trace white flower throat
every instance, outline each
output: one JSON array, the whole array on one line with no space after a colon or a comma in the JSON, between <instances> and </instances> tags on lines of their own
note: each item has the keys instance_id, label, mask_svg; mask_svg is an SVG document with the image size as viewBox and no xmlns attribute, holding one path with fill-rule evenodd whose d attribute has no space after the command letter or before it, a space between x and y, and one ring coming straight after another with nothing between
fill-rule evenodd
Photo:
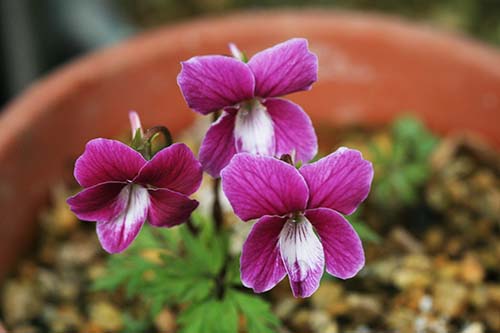
<instances>
[{"instance_id":1,"label":"white flower throat","mask_svg":"<svg viewBox=\"0 0 500 333\"><path fill-rule=\"evenodd\" d=\"M236 145L238 152L245 152L262 155L273 155L275 148L274 130L272 120L265 106L259 101L255 99L240 104L240 108L237 113L234 131Z\"/></svg>"},{"instance_id":2,"label":"white flower throat","mask_svg":"<svg viewBox=\"0 0 500 333\"><path fill-rule=\"evenodd\" d=\"M286 266L289 275L292 281L304 281L314 269L322 269L324 261L324 256L322 244L315 233L312 225L307 218L302 215L288 219L280 233L279 240L280 252Z\"/></svg>"}]
</instances>

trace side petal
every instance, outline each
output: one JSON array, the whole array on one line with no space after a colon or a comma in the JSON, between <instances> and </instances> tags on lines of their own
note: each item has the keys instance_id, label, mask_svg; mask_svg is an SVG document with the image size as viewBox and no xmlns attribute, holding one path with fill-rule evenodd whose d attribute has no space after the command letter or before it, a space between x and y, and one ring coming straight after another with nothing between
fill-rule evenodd
<instances>
[{"instance_id":1,"label":"side petal","mask_svg":"<svg viewBox=\"0 0 500 333\"><path fill-rule=\"evenodd\" d=\"M187 195L194 193L200 186L202 179L202 170L200 162L197 160L191 150L184 143L176 143L160 151L149 161L148 161L140 171L138 177L133 181L145 184L152 185L159 188L166 188Z\"/></svg>"},{"instance_id":2,"label":"side petal","mask_svg":"<svg viewBox=\"0 0 500 333\"><path fill-rule=\"evenodd\" d=\"M342 279L350 278L356 275L363 267L365 262L365 258L361 240L349 222L341 215L335 211L327 208L319 208L317 209L307 210L305 214L306 216L314 226L321 240L324 249L326 261L326 270L329 274Z\"/></svg>"},{"instance_id":3,"label":"side petal","mask_svg":"<svg viewBox=\"0 0 500 333\"><path fill-rule=\"evenodd\" d=\"M184 195L166 189L149 190L151 203L148 215L148 220L151 225L158 227L171 227L182 223L186 221L194 210L198 206L198 202L189 198Z\"/></svg>"},{"instance_id":4,"label":"side petal","mask_svg":"<svg viewBox=\"0 0 500 333\"><path fill-rule=\"evenodd\" d=\"M234 156L228 166L222 170L221 176L222 180L222 188L230 203L236 215L245 221L261 217L265 215L284 215L304 209L307 203L308 191L306 184L296 169L292 166L275 158L264 156L257 156L246 153L242 153Z\"/></svg>"},{"instance_id":5,"label":"side petal","mask_svg":"<svg viewBox=\"0 0 500 333\"><path fill-rule=\"evenodd\" d=\"M110 253L118 253L124 251L132 242L137 236L147 217L148 209L150 205L150 200L148 190L140 185L130 184L123 188L120 193L120 197L128 199L124 210L114 219L107 222L98 222L96 228L98 237L104 249Z\"/></svg>"},{"instance_id":6,"label":"side petal","mask_svg":"<svg viewBox=\"0 0 500 333\"><path fill-rule=\"evenodd\" d=\"M230 57L214 55L215 56L202 56L194 57L182 63L182 69L177 78L177 82L186 101L190 108L202 114L206 114L235 104L242 101L252 98L255 84L253 75L247 64L239 60Z\"/></svg>"},{"instance_id":7,"label":"side petal","mask_svg":"<svg viewBox=\"0 0 500 333\"><path fill-rule=\"evenodd\" d=\"M127 203L128 197L127 192L122 193L122 189L128 184L119 182L105 182L85 189L73 196L68 198L67 202L71 210L80 220L89 221L108 222L114 218L123 211Z\"/></svg>"},{"instance_id":8,"label":"side petal","mask_svg":"<svg viewBox=\"0 0 500 333\"><path fill-rule=\"evenodd\" d=\"M274 97L283 95L302 90L309 90L312 84L317 81L318 73L318 57L308 49L308 43L306 39L298 38L294 38L262 51L253 56L248 63L248 64L255 76L255 95L262 97Z\"/></svg>"},{"instance_id":9,"label":"side petal","mask_svg":"<svg viewBox=\"0 0 500 333\"><path fill-rule=\"evenodd\" d=\"M298 105L287 100L271 98L266 100L264 103L273 122L275 141L275 155L280 156L283 154L291 154L295 153L295 157L296 161L308 162L317 154L318 146L316 134L310 118Z\"/></svg>"},{"instance_id":10,"label":"side petal","mask_svg":"<svg viewBox=\"0 0 500 333\"><path fill-rule=\"evenodd\" d=\"M279 237L279 244L282 258L289 277L291 288L295 297L309 297L317 290L323 273L325 261L323 248L321 243L315 233L310 222L303 217L296 221L290 220L285 223Z\"/></svg>"},{"instance_id":11,"label":"side petal","mask_svg":"<svg viewBox=\"0 0 500 333\"><path fill-rule=\"evenodd\" d=\"M213 124L211 126L207 132L200 147L199 158L204 170L213 177L216 178L220 177L220 172L230 161L236 152L234 135L235 113L224 112L220 118Z\"/></svg>"},{"instance_id":12,"label":"side petal","mask_svg":"<svg viewBox=\"0 0 500 333\"><path fill-rule=\"evenodd\" d=\"M74 175L79 184L84 187L88 187L105 182L114 181L122 181L133 180L146 161L139 153L128 146L118 141L100 138L91 140L87 144L84 153L78 158L75 164Z\"/></svg>"},{"instance_id":13,"label":"side petal","mask_svg":"<svg viewBox=\"0 0 500 333\"><path fill-rule=\"evenodd\" d=\"M345 214L351 214L361 202L365 200L369 193L371 184L373 177L373 168L371 162L363 159L361 153L356 150L341 147L338 150L314 163L301 167L300 172L304 177L309 187L310 195L308 208L315 208L324 207L333 209Z\"/></svg>"},{"instance_id":14,"label":"side petal","mask_svg":"<svg viewBox=\"0 0 500 333\"><path fill-rule=\"evenodd\" d=\"M270 290L285 277L286 272L279 249L279 235L286 220L285 218L265 216L255 223L243 246L240 262L241 279L244 286L251 288L258 293L264 292Z\"/></svg>"}]
</instances>

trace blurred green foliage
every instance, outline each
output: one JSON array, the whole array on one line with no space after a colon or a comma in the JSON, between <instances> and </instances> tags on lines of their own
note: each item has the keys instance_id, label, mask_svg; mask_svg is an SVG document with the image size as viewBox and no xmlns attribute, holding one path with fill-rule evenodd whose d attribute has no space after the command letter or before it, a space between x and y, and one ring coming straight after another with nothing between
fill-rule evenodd
<instances>
[{"instance_id":1,"label":"blurred green foliage","mask_svg":"<svg viewBox=\"0 0 500 333\"><path fill-rule=\"evenodd\" d=\"M425 0L376 0L242 0L143 0L139 1L129 0L116 0L139 25L149 27L184 18L209 13L218 13L230 10L281 7L321 7L378 12L400 15L415 20L427 22L452 30L461 31L495 44L500 44L500 1L494 0L443 0L439 1Z\"/></svg>"},{"instance_id":2,"label":"blurred green foliage","mask_svg":"<svg viewBox=\"0 0 500 333\"><path fill-rule=\"evenodd\" d=\"M362 211L362 205L354 213L347 217L348 220L358 234L361 239L368 242L377 243L377 244L381 242L381 237L370 227L361 219Z\"/></svg>"},{"instance_id":3,"label":"blurred green foliage","mask_svg":"<svg viewBox=\"0 0 500 333\"><path fill-rule=\"evenodd\" d=\"M430 175L429 158L437 143L437 139L419 120L406 116L395 121L390 130L390 144L388 149L379 145L374 142L370 144L369 148L372 154L375 171L375 176L370 197L379 209L394 213L405 207L413 206L418 203L420 191Z\"/></svg>"},{"instance_id":4,"label":"blurred green foliage","mask_svg":"<svg viewBox=\"0 0 500 333\"><path fill-rule=\"evenodd\" d=\"M94 290L116 291L121 290L129 300L139 299L150 309L149 313L139 318L126 314L124 318L128 331L147 328L164 306L182 309L177 317L181 333L201 332L212 333L232 333L237 331L240 316L244 317L248 333L260 333L273 332L280 322L272 313L269 304L258 295L248 294L239 290L242 286L239 277L239 258L230 257L228 253L228 233L218 234L214 232L213 223L195 212L192 219L201 232L195 237L185 225L172 229L155 228L145 226L134 243L124 254L109 256L106 274L95 281L93 285Z\"/></svg>"}]
</instances>

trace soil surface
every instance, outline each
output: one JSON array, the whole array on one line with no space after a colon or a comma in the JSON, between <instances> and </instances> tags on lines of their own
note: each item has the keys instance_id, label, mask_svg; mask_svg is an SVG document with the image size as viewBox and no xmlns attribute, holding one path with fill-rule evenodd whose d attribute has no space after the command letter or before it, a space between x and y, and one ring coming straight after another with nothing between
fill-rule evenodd
<instances>
[{"instance_id":1,"label":"soil surface","mask_svg":"<svg viewBox=\"0 0 500 333\"><path fill-rule=\"evenodd\" d=\"M265 296L272 302L274 312L283 322L282 332L310 332L325 333L348 332L368 333L372 332L431 333L459 332L466 333L500 332L500 170L499 155L475 140L467 137L452 137L441 141L429 160L430 175L419 189L413 204L390 210L369 198L359 218L379 235L379 241L365 241L366 267L355 278L345 281L325 276L318 291L308 300L293 299L286 279ZM106 254L99 245L93 223L79 222L69 210L65 201L70 192L66 185L53 188L52 206L40 215L40 233L33 255L21 261L12 276L6 280L1 289L1 319L10 332L120 332L126 326L123 310L141 306L129 302L119 293L112 294L90 290L91 282L106 273L105 264ZM322 147L325 151L341 144L358 147L369 160L372 156L365 143L374 141L390 146L392 142L386 130L358 135L341 134L341 140ZM176 311L165 307L153 323L158 332L176 332ZM235 249L242 242L249 228L227 213L234 235ZM206 198L211 190L203 187L196 195Z\"/></svg>"}]
</instances>

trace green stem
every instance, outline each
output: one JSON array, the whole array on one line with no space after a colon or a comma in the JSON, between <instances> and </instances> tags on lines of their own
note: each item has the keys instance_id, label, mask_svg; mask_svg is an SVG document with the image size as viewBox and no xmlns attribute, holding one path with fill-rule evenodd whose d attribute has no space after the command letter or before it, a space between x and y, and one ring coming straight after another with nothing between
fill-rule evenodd
<instances>
[{"instance_id":1,"label":"green stem","mask_svg":"<svg viewBox=\"0 0 500 333\"><path fill-rule=\"evenodd\" d=\"M220 202L219 192L220 188L220 178L215 178L213 184L213 196L212 215L215 226L216 231L219 232L222 228L224 223L223 218L222 210ZM212 123L215 123L218 119L220 115L220 110L213 113Z\"/></svg>"},{"instance_id":2,"label":"green stem","mask_svg":"<svg viewBox=\"0 0 500 333\"><path fill-rule=\"evenodd\" d=\"M199 228L195 225L194 224L190 216L186 222L186 226L193 236L197 236L199 232Z\"/></svg>"},{"instance_id":3,"label":"green stem","mask_svg":"<svg viewBox=\"0 0 500 333\"><path fill-rule=\"evenodd\" d=\"M228 264L229 260L226 259L226 262L217 276L215 282L215 289L216 297L220 300L224 299L225 289L225 281Z\"/></svg>"},{"instance_id":4,"label":"green stem","mask_svg":"<svg viewBox=\"0 0 500 333\"><path fill-rule=\"evenodd\" d=\"M220 202L219 190L220 188L220 178L216 178L218 179L214 179L213 188L213 193L214 199L212 209L212 214L215 225L216 232L220 232L224 224L222 210Z\"/></svg>"}]
</instances>

